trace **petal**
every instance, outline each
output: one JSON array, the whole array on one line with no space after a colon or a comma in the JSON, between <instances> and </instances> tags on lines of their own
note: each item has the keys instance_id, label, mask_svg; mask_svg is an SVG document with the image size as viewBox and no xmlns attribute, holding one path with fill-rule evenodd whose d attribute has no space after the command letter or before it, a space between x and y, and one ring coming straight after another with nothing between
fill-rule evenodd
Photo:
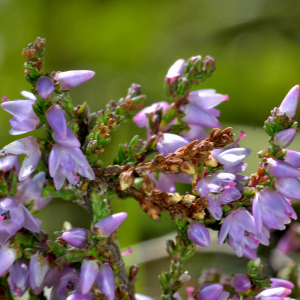
<instances>
[{"instance_id":1,"label":"petal","mask_svg":"<svg viewBox=\"0 0 300 300\"><path fill-rule=\"evenodd\" d=\"M34 101L28 100L16 100L12 101L2 102L1 107L6 111L14 116L15 116L23 120L27 118L29 114L33 112L32 106L34 103Z\"/></svg>"},{"instance_id":2,"label":"petal","mask_svg":"<svg viewBox=\"0 0 300 300\"><path fill-rule=\"evenodd\" d=\"M53 93L55 89L53 80L50 77L46 76L42 76L38 79L37 84L37 90L39 95L42 99L46 99L47 98Z\"/></svg>"},{"instance_id":3,"label":"petal","mask_svg":"<svg viewBox=\"0 0 300 300\"><path fill-rule=\"evenodd\" d=\"M217 300L220 296L223 290L223 286L221 284L217 283L209 283L211 284L207 284L201 287L199 291L197 296L198 300Z\"/></svg>"},{"instance_id":4,"label":"petal","mask_svg":"<svg viewBox=\"0 0 300 300\"><path fill-rule=\"evenodd\" d=\"M28 210L22 205L21 205L23 209L25 218L24 227L29 230L33 232L35 232L39 233L41 231L39 226L36 220Z\"/></svg>"},{"instance_id":5,"label":"petal","mask_svg":"<svg viewBox=\"0 0 300 300\"><path fill-rule=\"evenodd\" d=\"M35 289L40 287L45 279L46 275L50 268L48 260L44 257L38 255L38 253L31 257L30 264L29 269L30 267L30 284L31 288Z\"/></svg>"},{"instance_id":6,"label":"petal","mask_svg":"<svg viewBox=\"0 0 300 300\"><path fill-rule=\"evenodd\" d=\"M259 200L259 196L257 192L254 197L252 209L253 215L255 222L256 227L259 234L261 234L263 225L262 223L261 208L260 202Z\"/></svg>"},{"instance_id":7,"label":"petal","mask_svg":"<svg viewBox=\"0 0 300 300\"><path fill-rule=\"evenodd\" d=\"M284 157L284 161L288 163L294 167L299 168L300 168L300 153L296 151L290 150L285 149L286 153Z\"/></svg>"},{"instance_id":8,"label":"petal","mask_svg":"<svg viewBox=\"0 0 300 300\"><path fill-rule=\"evenodd\" d=\"M290 90L284 99L279 107L279 109L281 113L285 113L287 117L292 118L295 116L296 111L298 103L299 95L299 85L296 85Z\"/></svg>"},{"instance_id":9,"label":"petal","mask_svg":"<svg viewBox=\"0 0 300 300\"><path fill-rule=\"evenodd\" d=\"M99 270L99 266L97 261L96 260L92 260L84 259L83 262L81 269L81 278L80 276L81 284L81 290L83 294L87 294L89 292L93 285L95 281Z\"/></svg>"},{"instance_id":10,"label":"petal","mask_svg":"<svg viewBox=\"0 0 300 300\"><path fill-rule=\"evenodd\" d=\"M234 214L234 218L235 220L239 225L242 228L246 231L249 232L256 234L255 222L253 216L245 209L238 209Z\"/></svg>"},{"instance_id":11,"label":"petal","mask_svg":"<svg viewBox=\"0 0 300 300\"><path fill-rule=\"evenodd\" d=\"M54 183L56 190L60 190L64 184L65 180L65 177L62 172L63 169L60 166L55 173L53 177L54 179Z\"/></svg>"},{"instance_id":12,"label":"petal","mask_svg":"<svg viewBox=\"0 0 300 300\"><path fill-rule=\"evenodd\" d=\"M206 139L209 135L207 131L201 126L192 124L188 124L189 128L189 130L185 130L181 132L180 133L181 136L190 141L198 140L200 142Z\"/></svg>"},{"instance_id":13,"label":"petal","mask_svg":"<svg viewBox=\"0 0 300 300\"><path fill-rule=\"evenodd\" d=\"M2 246L0 250L0 262L1 260L0 269L0 276L2 276L10 267L13 263L15 261L17 252L15 249L11 249L9 248L9 244L6 244Z\"/></svg>"},{"instance_id":14,"label":"petal","mask_svg":"<svg viewBox=\"0 0 300 300\"><path fill-rule=\"evenodd\" d=\"M22 91L21 93L22 97L23 95L26 99L34 101L36 100L36 98L34 94L27 91Z\"/></svg>"},{"instance_id":15,"label":"petal","mask_svg":"<svg viewBox=\"0 0 300 300\"><path fill-rule=\"evenodd\" d=\"M300 200L300 181L296 178L277 178L274 180L275 186L275 187L278 191L280 193L285 197L293 199Z\"/></svg>"},{"instance_id":16,"label":"petal","mask_svg":"<svg viewBox=\"0 0 300 300\"><path fill-rule=\"evenodd\" d=\"M247 148L232 148L221 153L218 158L217 160L226 167L233 167L239 164L240 163L251 154L251 150Z\"/></svg>"},{"instance_id":17,"label":"petal","mask_svg":"<svg viewBox=\"0 0 300 300\"><path fill-rule=\"evenodd\" d=\"M49 172L51 177L54 177L54 175L56 172L58 168L60 163L60 159L62 148L60 145L56 144L52 147L52 148L50 153L48 161L49 165Z\"/></svg>"},{"instance_id":18,"label":"petal","mask_svg":"<svg viewBox=\"0 0 300 300\"><path fill-rule=\"evenodd\" d=\"M65 114L63 110L60 105L55 104L50 107L47 111L46 116L49 123L49 124L53 130L61 140L66 140L67 138L67 122Z\"/></svg>"},{"instance_id":19,"label":"petal","mask_svg":"<svg viewBox=\"0 0 300 300\"><path fill-rule=\"evenodd\" d=\"M55 131L53 134L53 139L59 144L66 147L72 148L76 148L80 147L80 143L78 139L73 132L68 126L67 128L67 138L63 140L59 136Z\"/></svg>"},{"instance_id":20,"label":"petal","mask_svg":"<svg viewBox=\"0 0 300 300\"><path fill-rule=\"evenodd\" d=\"M222 225L219 235L218 240L218 242L219 248L225 240L229 232L233 218L233 214L229 214L225 219Z\"/></svg>"},{"instance_id":21,"label":"petal","mask_svg":"<svg viewBox=\"0 0 300 300\"><path fill-rule=\"evenodd\" d=\"M96 279L96 283L99 288L101 292L105 294L107 298L107 300L113 300L115 296L115 283L114 278L113 271L111 267L108 263L104 263L100 268L98 275Z\"/></svg>"},{"instance_id":22,"label":"petal","mask_svg":"<svg viewBox=\"0 0 300 300\"><path fill-rule=\"evenodd\" d=\"M28 177L36 168L38 164L41 157L41 153L39 149L37 149L37 150L29 154L27 158L26 156L22 164L19 175L19 181L22 181Z\"/></svg>"},{"instance_id":23,"label":"petal","mask_svg":"<svg viewBox=\"0 0 300 300\"><path fill-rule=\"evenodd\" d=\"M281 178L291 178L300 177L300 170L285 162L280 160L270 158L266 160L268 164L266 168L265 168L268 173L273 176L275 176Z\"/></svg>"}]
</instances>

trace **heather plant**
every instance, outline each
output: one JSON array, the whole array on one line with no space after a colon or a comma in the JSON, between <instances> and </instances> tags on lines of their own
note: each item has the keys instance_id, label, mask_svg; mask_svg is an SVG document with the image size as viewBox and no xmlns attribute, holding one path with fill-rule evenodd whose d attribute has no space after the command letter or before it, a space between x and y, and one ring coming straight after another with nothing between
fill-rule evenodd
<instances>
[{"instance_id":1,"label":"heather plant","mask_svg":"<svg viewBox=\"0 0 300 300\"><path fill-rule=\"evenodd\" d=\"M215 69L215 60L211 57L194 56L186 60L180 59L171 66L164 80L166 100L145 107L140 85L132 84L126 96L117 102L111 101L101 111L91 112L86 102L81 105L73 106L69 91L94 77L95 72L86 70L46 73L44 66L45 39L38 38L21 52L25 59L25 77L31 86L30 91L20 92L25 99L8 100L4 95L1 107L12 115L10 135L19 135L38 129L44 132L44 137L26 136L11 143L1 149L0 170L0 299L10 300L28 293L30 299L45 299L44 288L51 288L51 300L130 299L152 299L147 296L136 294L135 287L139 269L137 265L125 266L119 248L117 232L127 216L127 212L113 213L111 203L119 198L133 198L150 218L159 223L162 212L168 212L177 233L173 240L166 240L166 249L170 259L170 269L161 271L159 278L162 289L162 299L181 299L180 289L190 278L183 263L192 257L197 246L206 247L210 244L210 231L217 231L219 246L225 243L230 245L238 257L244 256L250 259L247 274L224 275L218 269L206 269L199 279L199 289L187 288L188 300L242 300L261 299L266 300L291 299L298 294L298 266L286 255L300 248L298 223L293 224L278 243L276 253L288 259L281 274L285 279L271 278L262 274L262 264L255 251L260 243L269 247L271 231L285 230L287 224L298 218L291 201L300 200L300 153L287 148L296 136L297 124L295 116L299 95L299 86L292 87L278 108L274 108L263 126L269 137L266 148L258 153L259 165L256 174L244 175L247 165L244 161L251 153L251 149L239 147L239 142L246 135L243 131L236 140L231 128L220 129L220 111L214 107L230 98L210 89L194 90L212 75ZM67 222L62 231L56 232L57 240L50 240L46 232L40 230L40 221L33 216L51 201L53 197L71 201L89 211L91 215L91 228L72 228ZM124 145L120 145L117 157L106 167L100 159L111 138L111 133L131 118L138 127L145 127L148 139L144 140L137 135ZM190 184L190 191L183 195L176 191L175 182Z\"/></svg>"}]
</instances>

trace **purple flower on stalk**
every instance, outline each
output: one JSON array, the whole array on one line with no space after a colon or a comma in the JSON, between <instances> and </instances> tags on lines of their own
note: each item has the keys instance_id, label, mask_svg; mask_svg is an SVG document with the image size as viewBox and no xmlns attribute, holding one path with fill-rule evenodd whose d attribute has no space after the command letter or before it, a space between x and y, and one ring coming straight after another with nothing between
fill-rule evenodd
<instances>
[{"instance_id":1,"label":"purple flower on stalk","mask_svg":"<svg viewBox=\"0 0 300 300\"><path fill-rule=\"evenodd\" d=\"M293 178L300 177L300 170L299 170L286 162L277 159L269 158L268 157L267 162L267 163L265 167L266 172L272 176L273 176L281 178Z\"/></svg>"},{"instance_id":2,"label":"purple flower on stalk","mask_svg":"<svg viewBox=\"0 0 300 300\"><path fill-rule=\"evenodd\" d=\"M87 81L91 79L95 74L95 72L88 70L71 70L73 71L60 72L56 72L53 78L59 84L61 92L62 91L67 91L82 84Z\"/></svg>"},{"instance_id":3,"label":"purple flower on stalk","mask_svg":"<svg viewBox=\"0 0 300 300\"><path fill-rule=\"evenodd\" d=\"M31 178L32 177L29 177L23 181L18 184L17 189L17 193L15 197L16 200L20 203L24 204L28 204L32 201L34 201L34 204L32 208L33 211L41 210L43 208L51 201L53 197L49 195L45 198L42 197L43 190L46 179L46 173L44 172L39 172Z\"/></svg>"},{"instance_id":4,"label":"purple flower on stalk","mask_svg":"<svg viewBox=\"0 0 300 300\"><path fill-rule=\"evenodd\" d=\"M273 137L273 143L281 148L285 148L289 146L292 142L295 137L296 133L296 130L293 128L289 128L276 133Z\"/></svg>"},{"instance_id":5,"label":"purple flower on stalk","mask_svg":"<svg viewBox=\"0 0 300 300\"><path fill-rule=\"evenodd\" d=\"M4 147L0 152L0 155L11 154L16 155L25 154L26 156L23 161L19 174L19 178L18 176L19 181L22 181L28 177L35 169L36 168L41 157L41 152L39 143L32 137L31 136L13 142Z\"/></svg>"},{"instance_id":6,"label":"purple flower on stalk","mask_svg":"<svg viewBox=\"0 0 300 300\"><path fill-rule=\"evenodd\" d=\"M223 243L229 234L230 245L234 248L238 257L240 257L244 254L245 247L247 244L250 248L254 248L253 247L250 239L250 243L247 237L249 233L256 234L257 232L253 216L245 209L241 208L228 214L223 223L220 232L218 240L219 246ZM255 249L258 245L254 245Z\"/></svg>"},{"instance_id":7,"label":"purple flower on stalk","mask_svg":"<svg viewBox=\"0 0 300 300\"><path fill-rule=\"evenodd\" d=\"M299 85L296 85L290 90L284 99L279 107L279 109L280 113L284 113L288 118L294 118L296 111L298 103L299 97Z\"/></svg>"},{"instance_id":8,"label":"purple flower on stalk","mask_svg":"<svg viewBox=\"0 0 300 300\"><path fill-rule=\"evenodd\" d=\"M23 205L19 204L11 197L7 197L0 200L0 245L2 245L19 230L23 227L31 231L36 232L40 232L39 226L35 218L31 214Z\"/></svg>"},{"instance_id":9,"label":"purple flower on stalk","mask_svg":"<svg viewBox=\"0 0 300 300\"><path fill-rule=\"evenodd\" d=\"M38 79L37 86L37 90L39 95L42 99L46 99L47 98L53 93L55 89L53 80L50 77L46 76L42 76Z\"/></svg>"},{"instance_id":10,"label":"purple flower on stalk","mask_svg":"<svg viewBox=\"0 0 300 300\"><path fill-rule=\"evenodd\" d=\"M113 300L115 296L115 283L113 271L111 267L108 263L105 263L101 265L101 266L96 279L96 283L99 288L103 294L105 294L107 298L107 300Z\"/></svg>"},{"instance_id":11,"label":"purple flower on stalk","mask_svg":"<svg viewBox=\"0 0 300 300\"><path fill-rule=\"evenodd\" d=\"M209 134L203 127L198 125L192 124L188 124L189 128L189 130L185 130L180 132L180 135L187 140L191 142L195 140L197 140L200 142L208 138Z\"/></svg>"},{"instance_id":12,"label":"purple flower on stalk","mask_svg":"<svg viewBox=\"0 0 300 300\"><path fill-rule=\"evenodd\" d=\"M208 229L203 224L199 223L195 223L191 225L188 230L188 236L191 241L198 245L202 247L206 247L209 246L210 242L210 237Z\"/></svg>"},{"instance_id":13,"label":"purple flower on stalk","mask_svg":"<svg viewBox=\"0 0 300 300\"><path fill-rule=\"evenodd\" d=\"M53 177L55 186L58 191L63 185L66 177L68 180L71 185L79 181L79 177L75 175L78 173L83 176L91 180L95 180L95 175L92 169L80 148L69 148L62 146L58 144L55 144L52 149L49 156L49 172L51 177Z\"/></svg>"},{"instance_id":14,"label":"purple flower on stalk","mask_svg":"<svg viewBox=\"0 0 300 300\"><path fill-rule=\"evenodd\" d=\"M243 293L249 290L251 286L251 283L248 277L244 275L238 274L232 278L231 283L232 287L238 292L242 292Z\"/></svg>"},{"instance_id":15,"label":"purple flower on stalk","mask_svg":"<svg viewBox=\"0 0 300 300\"><path fill-rule=\"evenodd\" d=\"M13 168L14 168L15 174L17 176L18 176L20 168L20 166L19 157L14 155L10 156L7 156L3 158L0 158L0 170L6 173L7 172Z\"/></svg>"},{"instance_id":16,"label":"purple flower on stalk","mask_svg":"<svg viewBox=\"0 0 300 300\"><path fill-rule=\"evenodd\" d=\"M299 168L300 168L300 153L296 151L284 149L285 152L286 150L286 153L284 157L284 161L288 163L294 167Z\"/></svg>"},{"instance_id":17,"label":"purple flower on stalk","mask_svg":"<svg viewBox=\"0 0 300 300\"><path fill-rule=\"evenodd\" d=\"M189 144L189 143L187 140L180 136L175 134L165 133L164 133L157 143L157 150L159 154L163 154L165 156L169 155L169 154L174 152L179 148L180 148Z\"/></svg>"},{"instance_id":18,"label":"purple flower on stalk","mask_svg":"<svg viewBox=\"0 0 300 300\"><path fill-rule=\"evenodd\" d=\"M101 236L106 237L110 235L115 231L116 231L118 227L122 224L127 217L127 213L123 212L115 214L101 220L94 224L93 228L93 232L99 236Z\"/></svg>"},{"instance_id":19,"label":"purple flower on stalk","mask_svg":"<svg viewBox=\"0 0 300 300\"><path fill-rule=\"evenodd\" d=\"M19 258L15 263L11 269L9 279L8 279L10 286L11 292L15 295L19 297L22 297L29 287L29 261L23 258Z\"/></svg>"},{"instance_id":20,"label":"purple flower on stalk","mask_svg":"<svg viewBox=\"0 0 300 300\"><path fill-rule=\"evenodd\" d=\"M0 262L1 260L0 269L0 276L4 275L5 273L11 266L14 262L16 258L17 254L17 250L9 247L10 246L9 243L5 243L7 244L2 245L0 249Z\"/></svg>"},{"instance_id":21,"label":"purple flower on stalk","mask_svg":"<svg viewBox=\"0 0 300 300\"><path fill-rule=\"evenodd\" d=\"M270 229L272 228L281 230L285 229L285 224L290 223L290 218L297 219L297 216L295 212L292 207L283 196L279 193L269 187L257 192L254 197L252 210L256 225L257 230L260 235L263 229L263 223Z\"/></svg>"},{"instance_id":22,"label":"purple flower on stalk","mask_svg":"<svg viewBox=\"0 0 300 300\"><path fill-rule=\"evenodd\" d=\"M12 101L7 101L1 104L1 106L4 110L13 115L13 118L9 121L12 128L9 133L15 135L26 133L31 131L35 129L39 125L40 121L39 117L34 113L32 106L35 102L36 98L33 94L24 91L24 92L20 93L29 100L19 100L19 99Z\"/></svg>"},{"instance_id":23,"label":"purple flower on stalk","mask_svg":"<svg viewBox=\"0 0 300 300\"><path fill-rule=\"evenodd\" d=\"M230 293L228 292L223 292L223 287L221 284L217 283L209 283L211 284L207 284L201 287L197 295L197 299L200 300L225 300L229 297Z\"/></svg>"},{"instance_id":24,"label":"purple flower on stalk","mask_svg":"<svg viewBox=\"0 0 300 300\"><path fill-rule=\"evenodd\" d=\"M98 261L96 260L88 259L84 259L82 264L81 271L80 282L81 280L81 290L82 294L86 294L89 292L93 285L97 277L99 270L100 266Z\"/></svg>"},{"instance_id":25,"label":"purple flower on stalk","mask_svg":"<svg viewBox=\"0 0 300 300\"><path fill-rule=\"evenodd\" d=\"M81 228L73 228L63 233L61 238L66 242L71 245L77 248L82 248L87 244L88 230Z\"/></svg>"},{"instance_id":26,"label":"purple flower on stalk","mask_svg":"<svg viewBox=\"0 0 300 300\"><path fill-rule=\"evenodd\" d=\"M223 204L226 204L239 199L241 197L241 193L239 191L235 186L237 184L233 181L237 178L235 175L228 173L214 173L206 176L199 181L196 188L199 194L203 197L207 197L208 205L208 209L210 213L216 220L220 220L223 214L222 207Z\"/></svg>"}]
</instances>

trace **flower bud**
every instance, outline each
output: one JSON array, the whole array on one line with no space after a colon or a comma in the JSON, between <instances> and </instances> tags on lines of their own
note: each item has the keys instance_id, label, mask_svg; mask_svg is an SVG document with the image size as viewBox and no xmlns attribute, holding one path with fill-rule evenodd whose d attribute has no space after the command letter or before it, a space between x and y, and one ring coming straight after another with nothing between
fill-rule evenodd
<instances>
[{"instance_id":1,"label":"flower bud","mask_svg":"<svg viewBox=\"0 0 300 300\"><path fill-rule=\"evenodd\" d=\"M65 114L63 110L60 105L55 104L50 107L47 111L46 116L50 126L60 139L65 140L67 139L67 122Z\"/></svg>"},{"instance_id":2,"label":"flower bud","mask_svg":"<svg viewBox=\"0 0 300 300\"><path fill-rule=\"evenodd\" d=\"M285 113L287 117L292 118L294 118L296 111L298 103L299 95L299 85L296 85L290 90L284 99L279 107L279 109L281 113Z\"/></svg>"},{"instance_id":3,"label":"flower bud","mask_svg":"<svg viewBox=\"0 0 300 300\"><path fill-rule=\"evenodd\" d=\"M296 134L296 130L293 128L288 128L277 133L273 136L273 140L274 144L282 148L284 148L290 145L292 142Z\"/></svg>"},{"instance_id":4,"label":"flower bud","mask_svg":"<svg viewBox=\"0 0 300 300\"><path fill-rule=\"evenodd\" d=\"M9 280L11 290L13 294L19 297L22 297L29 287L29 270L28 261L22 258L19 258L15 263L11 270Z\"/></svg>"},{"instance_id":5,"label":"flower bud","mask_svg":"<svg viewBox=\"0 0 300 300\"><path fill-rule=\"evenodd\" d=\"M165 201L169 204L175 204L181 201L182 200L182 196L178 193L168 193L168 195L165 199Z\"/></svg>"},{"instance_id":6,"label":"flower bud","mask_svg":"<svg viewBox=\"0 0 300 300\"><path fill-rule=\"evenodd\" d=\"M98 275L96 279L96 283L99 288L101 292L105 294L107 298L107 300L113 300L115 295L115 283L114 278L113 271L111 267L108 263L104 263L100 268Z\"/></svg>"},{"instance_id":7,"label":"flower bud","mask_svg":"<svg viewBox=\"0 0 300 300\"><path fill-rule=\"evenodd\" d=\"M121 190L125 190L131 186L133 185L134 181L134 169L133 167L128 170L121 173L119 177L120 177L120 184Z\"/></svg>"},{"instance_id":8,"label":"flower bud","mask_svg":"<svg viewBox=\"0 0 300 300\"><path fill-rule=\"evenodd\" d=\"M217 283L209 283L211 284L207 284L201 287L197 295L198 300L217 300L221 294L223 290L223 286L221 284Z\"/></svg>"},{"instance_id":9,"label":"flower bud","mask_svg":"<svg viewBox=\"0 0 300 300\"><path fill-rule=\"evenodd\" d=\"M122 212L110 216L106 218L101 220L94 224L93 231L97 235L106 237L112 234L123 222L126 218L128 213Z\"/></svg>"},{"instance_id":10,"label":"flower bud","mask_svg":"<svg viewBox=\"0 0 300 300\"><path fill-rule=\"evenodd\" d=\"M49 271L50 267L48 260L45 257L41 256L40 257L38 253L31 257L29 268L30 272L30 285L32 289L36 289L40 287L43 283L48 271Z\"/></svg>"},{"instance_id":11,"label":"flower bud","mask_svg":"<svg viewBox=\"0 0 300 300\"><path fill-rule=\"evenodd\" d=\"M193 163L192 163L188 161L183 161L179 166L180 171L185 174L189 175L194 174L196 173Z\"/></svg>"},{"instance_id":12,"label":"flower bud","mask_svg":"<svg viewBox=\"0 0 300 300\"><path fill-rule=\"evenodd\" d=\"M87 242L88 230L81 228L73 228L69 230L64 232L62 235L62 239L69 244L77 248L83 248L86 244Z\"/></svg>"},{"instance_id":13,"label":"flower bud","mask_svg":"<svg viewBox=\"0 0 300 300\"><path fill-rule=\"evenodd\" d=\"M46 76L41 76L38 81L37 84L37 90L39 95L42 99L46 99L47 98L53 93L55 89L53 80L50 78Z\"/></svg>"},{"instance_id":14,"label":"flower bud","mask_svg":"<svg viewBox=\"0 0 300 300\"><path fill-rule=\"evenodd\" d=\"M265 168L266 172L271 175L276 177L283 178L291 178L300 177L300 172L298 169L283 161L271 158L267 159L267 165Z\"/></svg>"},{"instance_id":15,"label":"flower bud","mask_svg":"<svg viewBox=\"0 0 300 300\"><path fill-rule=\"evenodd\" d=\"M210 242L210 237L208 229L203 224L199 223L195 223L191 225L188 230L188 235L191 241L198 245L202 247L206 247L209 246Z\"/></svg>"},{"instance_id":16,"label":"flower bud","mask_svg":"<svg viewBox=\"0 0 300 300\"><path fill-rule=\"evenodd\" d=\"M231 283L232 287L238 292L245 292L249 290L251 286L251 283L248 277L244 275L237 274L232 278Z\"/></svg>"},{"instance_id":17,"label":"flower bud","mask_svg":"<svg viewBox=\"0 0 300 300\"><path fill-rule=\"evenodd\" d=\"M87 70L73 70L75 71L58 72L55 74L53 78L59 83L61 92L62 91L67 91L71 89L72 88L76 87L89 80L95 75L95 72Z\"/></svg>"}]
</instances>

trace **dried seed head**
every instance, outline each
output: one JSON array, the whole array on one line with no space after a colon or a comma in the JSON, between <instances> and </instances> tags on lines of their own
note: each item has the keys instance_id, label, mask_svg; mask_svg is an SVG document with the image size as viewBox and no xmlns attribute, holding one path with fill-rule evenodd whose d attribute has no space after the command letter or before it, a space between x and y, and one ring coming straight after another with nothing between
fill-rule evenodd
<instances>
[{"instance_id":1,"label":"dried seed head","mask_svg":"<svg viewBox=\"0 0 300 300\"><path fill-rule=\"evenodd\" d=\"M192 217L195 219L200 220L204 219L205 215L205 213L203 212L196 212L198 213L193 213Z\"/></svg>"},{"instance_id":2,"label":"dried seed head","mask_svg":"<svg viewBox=\"0 0 300 300\"><path fill-rule=\"evenodd\" d=\"M208 156L204 163L205 165L205 167L217 167L218 163L214 157L212 156Z\"/></svg>"},{"instance_id":3,"label":"dried seed head","mask_svg":"<svg viewBox=\"0 0 300 300\"><path fill-rule=\"evenodd\" d=\"M180 172L181 171L183 173L188 175L195 174L196 171L195 170L193 163L189 161L185 161L183 162L179 165Z\"/></svg>"},{"instance_id":4,"label":"dried seed head","mask_svg":"<svg viewBox=\"0 0 300 300\"><path fill-rule=\"evenodd\" d=\"M134 167L132 167L126 171L121 173L120 176L120 184L121 190L125 190L131 186L133 185L134 181Z\"/></svg>"},{"instance_id":5,"label":"dried seed head","mask_svg":"<svg viewBox=\"0 0 300 300\"><path fill-rule=\"evenodd\" d=\"M193 202L194 200L195 202L196 197L193 195L188 194L184 196L182 201L184 204L188 204Z\"/></svg>"},{"instance_id":6,"label":"dried seed head","mask_svg":"<svg viewBox=\"0 0 300 300\"><path fill-rule=\"evenodd\" d=\"M178 193L168 193L168 195L165 199L165 201L169 204L175 204L182 200L182 196Z\"/></svg>"}]
</instances>

